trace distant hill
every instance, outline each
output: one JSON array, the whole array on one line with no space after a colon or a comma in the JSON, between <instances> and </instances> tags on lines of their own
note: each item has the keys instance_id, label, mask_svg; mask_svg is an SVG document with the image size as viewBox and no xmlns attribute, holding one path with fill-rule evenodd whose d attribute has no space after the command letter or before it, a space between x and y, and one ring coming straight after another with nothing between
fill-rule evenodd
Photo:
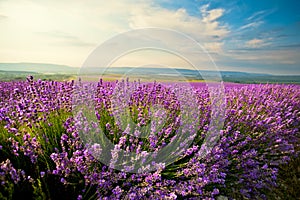
<instances>
[{"instance_id":1,"label":"distant hill","mask_svg":"<svg viewBox=\"0 0 300 200\"><path fill-rule=\"evenodd\" d=\"M139 68L131 67L113 67L105 69L105 68L88 67L86 68L80 69L80 74L120 74L141 75L164 75L168 76L168 75L172 76L179 75L194 77L205 76L207 77L212 76L219 74L223 77L234 77L255 76L271 76L273 75L265 74L252 73L242 72L228 71L224 71L216 72L218 71L200 70L185 69L171 68L149 68L143 67Z\"/></svg>"},{"instance_id":2,"label":"distant hill","mask_svg":"<svg viewBox=\"0 0 300 200\"><path fill-rule=\"evenodd\" d=\"M112 67L107 69L98 67L78 68L62 65L39 63L0 63L0 80L6 80L10 77L23 77L29 74L39 74L40 77L44 77L51 74L51 78L64 76L68 78L71 77L75 77L79 73L80 75L97 76L101 75L114 77L116 78L124 75L128 75L132 77L150 78L159 80L168 79L177 80L178 77L183 77L189 80L203 80L203 77L214 79L213 77L220 74L224 82L249 83L300 83L300 75L274 75L244 72L230 71L223 71L219 72L204 70L199 71L190 69L160 68L149 68L119 67Z\"/></svg>"},{"instance_id":3,"label":"distant hill","mask_svg":"<svg viewBox=\"0 0 300 200\"><path fill-rule=\"evenodd\" d=\"M214 71L202 70L199 71L190 69L181 69L159 68L144 68L122 67L114 67L106 69L102 68L85 68L80 70L80 75L90 75L99 74L119 76L127 74L134 77L148 78L146 77L161 79L170 79L175 80L179 77L183 77L189 80L203 80L204 76L207 79L214 79L215 76L221 75L223 81L227 82L246 83L296 83L300 84L300 75L277 75L254 73L245 72L229 71L222 71L218 72Z\"/></svg>"},{"instance_id":4,"label":"distant hill","mask_svg":"<svg viewBox=\"0 0 300 200\"><path fill-rule=\"evenodd\" d=\"M64 65L51 64L41 63L0 63L0 70L3 71L9 71L14 72L18 71L27 72L43 73L50 74L73 74L77 73L77 68L72 67Z\"/></svg>"}]
</instances>

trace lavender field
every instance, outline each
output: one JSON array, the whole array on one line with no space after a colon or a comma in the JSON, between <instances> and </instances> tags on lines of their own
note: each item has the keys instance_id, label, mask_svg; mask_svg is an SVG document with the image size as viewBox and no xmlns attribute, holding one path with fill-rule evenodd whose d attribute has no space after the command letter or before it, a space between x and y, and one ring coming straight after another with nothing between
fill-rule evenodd
<instances>
[{"instance_id":1,"label":"lavender field","mask_svg":"<svg viewBox=\"0 0 300 200\"><path fill-rule=\"evenodd\" d=\"M300 195L297 189L300 185L299 175L300 129L300 85L258 84L248 85L225 83L225 109L224 124L219 132L220 138L211 151L203 157L200 152L201 146L205 140L211 116L211 103L208 91L204 83L191 83L196 100L189 104L196 107L197 116L195 128L195 136L186 151L170 164L158 163L150 163L156 166L155 170L133 173L115 169L100 162L98 158L105 154L111 155L110 162L115 159L116 152L99 152L97 156L91 147L85 142L86 138L82 138L78 127L87 128L73 113L72 97L76 85L74 81L64 82L33 80L33 77L28 77L27 81L0 82L0 199L198 199L297 199ZM158 83L149 84L133 82L134 89L130 96L128 112L131 116L131 120L123 119L122 124L113 117L114 110L112 105L115 83L100 80L95 91L95 114L98 126L109 140L117 147L116 151L135 152L142 157L145 152L157 152L175 139L179 129L182 112L180 112L178 99L173 92L181 84L165 87ZM155 120L149 117L153 105L159 105L166 109L164 113L155 113ZM148 127L143 130L147 137L138 137L141 133L136 130L142 127ZM160 125L158 129L148 125L154 122Z\"/></svg>"}]
</instances>

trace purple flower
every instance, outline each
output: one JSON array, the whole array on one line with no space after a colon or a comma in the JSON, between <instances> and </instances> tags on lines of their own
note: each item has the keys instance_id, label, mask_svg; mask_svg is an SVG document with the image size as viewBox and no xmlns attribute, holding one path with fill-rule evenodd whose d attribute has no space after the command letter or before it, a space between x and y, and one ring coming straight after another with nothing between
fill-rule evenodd
<instances>
[{"instance_id":1,"label":"purple flower","mask_svg":"<svg viewBox=\"0 0 300 200\"><path fill-rule=\"evenodd\" d=\"M214 190L213 188L212 195L214 196L218 194L219 194L219 190L215 188Z\"/></svg>"},{"instance_id":2,"label":"purple flower","mask_svg":"<svg viewBox=\"0 0 300 200\"><path fill-rule=\"evenodd\" d=\"M43 170L41 173L40 171L40 176L43 178L45 174L45 172Z\"/></svg>"},{"instance_id":3,"label":"purple flower","mask_svg":"<svg viewBox=\"0 0 300 200\"><path fill-rule=\"evenodd\" d=\"M61 178L60 181L61 183L66 184L68 182L63 178Z\"/></svg>"}]
</instances>

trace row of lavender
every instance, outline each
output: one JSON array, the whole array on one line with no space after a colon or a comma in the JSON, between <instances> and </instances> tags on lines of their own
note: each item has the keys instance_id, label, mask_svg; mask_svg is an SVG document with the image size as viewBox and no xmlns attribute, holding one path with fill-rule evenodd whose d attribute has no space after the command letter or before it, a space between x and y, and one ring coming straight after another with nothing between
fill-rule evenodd
<instances>
[{"instance_id":1,"label":"row of lavender","mask_svg":"<svg viewBox=\"0 0 300 200\"><path fill-rule=\"evenodd\" d=\"M212 199L222 195L230 197L256 199L260 198L265 199L267 194L277 185L277 176L279 166L298 156L300 140L300 97L299 86L293 85L248 85L242 86L226 85L226 109L224 126L220 132L220 140L209 154L202 158L199 152L209 126L211 106L208 90L205 86L193 86L197 101L192 103L197 105L199 118L195 138L186 152L170 165L161 165L153 171L147 171L140 173L128 173L110 168L99 161L91 150L83 141L76 126L79 122L75 120L72 114L72 97L75 86L74 82L36 81L31 77L25 82L4 82L0 84L0 192L0 198L14 198L23 197L49 199L63 198L68 199L166 199L187 198L196 199L203 198ZM178 100L174 94L159 84L152 84L134 83L136 88L130 96L129 112L132 116L132 121L142 127L150 123L149 114L152 104L162 104L166 111L162 121L156 123L164 124L159 131L150 127L146 130L151 137L140 138L135 130L124 129L113 116L112 102L115 84L100 81L97 86L96 105L96 114L99 126L112 143L128 152L154 152L164 147L176 136L180 112L178 108Z\"/></svg>"}]
</instances>

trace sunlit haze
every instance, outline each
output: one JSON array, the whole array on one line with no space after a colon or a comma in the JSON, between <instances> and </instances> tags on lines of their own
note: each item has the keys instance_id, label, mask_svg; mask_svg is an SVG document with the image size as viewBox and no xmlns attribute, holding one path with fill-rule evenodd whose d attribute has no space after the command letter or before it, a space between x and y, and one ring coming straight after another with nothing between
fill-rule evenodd
<instances>
[{"instance_id":1,"label":"sunlit haze","mask_svg":"<svg viewBox=\"0 0 300 200\"><path fill-rule=\"evenodd\" d=\"M112 1L69 1L7 0L0 0L0 26L1 30L0 45L0 62L22 62L62 64L74 67L80 67L91 52L99 45L117 34L137 28L154 27L176 30L191 37L204 47L210 54L218 66L220 70L239 71L278 74L300 74L300 58L299 54L300 42L300 25L299 2L294 0L288 1L279 0L269 1L246 1L242 0L226 1L206 0L200 1L141 0L135 1L128 0ZM182 59L165 52L154 52L144 51L132 53L126 57L122 57L114 63L114 66L139 66L145 64L152 64L153 58L160 61L159 65L168 65L178 68L190 68Z\"/></svg>"}]
</instances>

